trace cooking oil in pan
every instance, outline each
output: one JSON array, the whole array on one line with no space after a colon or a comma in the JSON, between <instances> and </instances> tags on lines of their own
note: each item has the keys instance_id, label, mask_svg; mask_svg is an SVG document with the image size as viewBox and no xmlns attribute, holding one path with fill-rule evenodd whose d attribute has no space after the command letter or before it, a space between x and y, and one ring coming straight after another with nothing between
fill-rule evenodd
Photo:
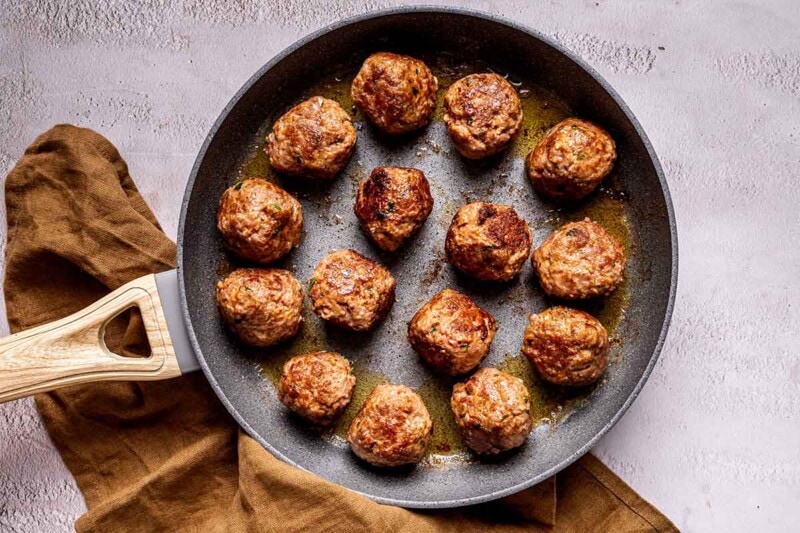
<instances>
[{"instance_id":1,"label":"cooking oil in pan","mask_svg":"<svg viewBox=\"0 0 800 533\"><path fill-rule=\"evenodd\" d=\"M451 386L459 380L430 374L417 389L428 409L434 422L434 433L423 465L436 467L473 462L478 459L466 449L458 432L450 407ZM507 354L497 367L522 379L530 391L535 425L547 424L554 427L567 419L574 410L588 403L588 398L595 386L574 390L565 390L545 383L537 375L527 360L519 354ZM554 230L565 223L589 217L600 224L623 243L629 257L633 252L630 231L625 212L625 196L620 194L612 176L601 189L586 201L573 207L554 207L533 223ZM549 128L570 115L570 110L562 101L542 88L510 79L520 93L524 116L520 132L510 149L515 157L524 158ZM277 387L283 364L293 355L326 349L325 330L316 320L307 319L300 334L292 341L265 357L257 358L262 375ZM392 381L386 376L370 368L368 360L353 361L353 372L357 379L352 401L335 425L320 436L342 445L346 437L347 429L368 395L377 385ZM597 317L614 337L622 320L630 296L627 278L622 286L608 298L568 304L588 311ZM447 56L426 59L439 81L438 104L433 121L441 121L443 96L447 87L460 77L471 73L489 71L487 66L479 64L457 64ZM309 88L302 97L320 95L336 101L358 121L364 118L353 106L350 91L350 83L355 72L347 72L323 81ZM262 177L271 181L278 181L262 146L255 147L251 157L241 168L240 177ZM427 147L435 155L445 157L441 148ZM266 125L259 138L264 139L270 125ZM361 170L359 176L350 178L360 181L366 174ZM310 317L311 312L306 305L305 314ZM220 267L225 271L230 270L227 264Z\"/></svg>"}]
</instances>

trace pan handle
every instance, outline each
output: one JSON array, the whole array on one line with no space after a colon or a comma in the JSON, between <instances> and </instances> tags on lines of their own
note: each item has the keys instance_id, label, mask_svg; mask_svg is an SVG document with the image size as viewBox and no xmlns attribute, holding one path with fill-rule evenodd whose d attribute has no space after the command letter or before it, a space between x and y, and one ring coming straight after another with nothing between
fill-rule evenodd
<instances>
[{"instance_id":1,"label":"pan handle","mask_svg":"<svg viewBox=\"0 0 800 533\"><path fill-rule=\"evenodd\" d=\"M74 384L116 380L159 380L172 378L197 367L194 355L189 347L182 319L174 317L177 306L177 278L174 270L156 275L150 274L127 283L84 309L62 319L35 327L0 339L0 403ZM151 349L151 355L145 358L123 357L110 351L103 340L106 325L121 312L135 306L140 310ZM163 296L172 316L167 320L159 289L167 286ZM176 353L177 347L181 352L181 363ZM177 341L174 345L172 331Z\"/></svg>"}]
</instances>

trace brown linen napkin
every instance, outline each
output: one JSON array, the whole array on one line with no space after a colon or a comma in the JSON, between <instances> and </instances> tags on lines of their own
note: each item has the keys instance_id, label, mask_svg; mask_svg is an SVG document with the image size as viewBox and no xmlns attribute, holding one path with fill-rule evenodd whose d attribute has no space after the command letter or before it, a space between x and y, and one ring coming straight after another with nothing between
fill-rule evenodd
<instances>
[{"instance_id":1,"label":"brown linen napkin","mask_svg":"<svg viewBox=\"0 0 800 533\"><path fill-rule=\"evenodd\" d=\"M73 386L36 397L37 405L50 435L84 495L88 510L76 523L77 531L346 531L438 532L458 531L677 531L669 521L593 457L588 455L550 480L498 502L454 510L416 511L381 505L276 459L242 431L224 409L200 372L163 382L123 382ZM6 180L7 219L9 227L6 260L5 297L11 330L19 331L75 312L127 281L147 273L166 270L175 266L175 246L164 234L133 183L122 157L108 140L90 130L62 124L36 138ZM146 346L140 317L131 313L127 324L113 329L107 339L111 350L134 357Z\"/></svg>"}]
</instances>

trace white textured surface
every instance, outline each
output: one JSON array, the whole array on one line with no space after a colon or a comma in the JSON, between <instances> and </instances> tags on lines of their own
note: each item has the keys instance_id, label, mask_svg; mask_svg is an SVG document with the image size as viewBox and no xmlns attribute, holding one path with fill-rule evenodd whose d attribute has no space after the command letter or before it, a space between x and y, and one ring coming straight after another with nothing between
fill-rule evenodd
<instances>
[{"instance_id":1,"label":"white textured surface","mask_svg":"<svg viewBox=\"0 0 800 533\"><path fill-rule=\"evenodd\" d=\"M800 1L725 2L709 0L540 2L505 1L450 2L500 14L545 32L580 54L610 81L641 120L665 166L677 213L681 256L678 298L670 334L659 364L635 405L595 450L609 466L686 531L796 531L800 525L800 213ZM33 137L57 122L72 122L99 130L119 147L144 195L171 237L175 236L180 198L196 152L213 120L239 86L270 57L302 35L340 17L400 2L295 0L265 2L206 0L159 1L87 0L23 2L0 0L0 175L5 175ZM44 432L30 399L0 406L0 531L66 531L83 510L83 501Z\"/></svg>"}]
</instances>

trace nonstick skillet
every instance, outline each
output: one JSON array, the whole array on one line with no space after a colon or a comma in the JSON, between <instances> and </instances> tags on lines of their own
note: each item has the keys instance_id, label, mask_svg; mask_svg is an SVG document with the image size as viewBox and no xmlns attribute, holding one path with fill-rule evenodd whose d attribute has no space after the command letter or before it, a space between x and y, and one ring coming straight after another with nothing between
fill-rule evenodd
<instances>
[{"instance_id":1,"label":"nonstick skillet","mask_svg":"<svg viewBox=\"0 0 800 533\"><path fill-rule=\"evenodd\" d=\"M537 483L567 466L589 450L626 411L650 374L663 343L672 309L677 277L677 245L673 212L662 170L646 135L624 102L597 73L560 45L532 30L484 14L449 8L405 8L366 15L334 24L296 43L266 64L240 89L216 121L200 151L185 192L178 236L178 270L136 279L77 314L0 340L0 402L67 385L94 381L166 379L201 368L226 407L248 433L279 458L383 503L422 508L453 507L496 499ZM580 304L603 321L615 339L611 363L603 381L593 388L567 392L541 384L519 352L527 315L557 303L544 297L528 264L518 280L505 284L478 284L456 274L443 258L444 233L457 207L475 199L511 204L531 225L537 245L560 223L590 215L625 242L629 257L625 285L611 298ZM252 350L239 345L222 327L213 298L216 281L241 263L226 255L214 225L218 202L223 190L242 178L256 175L276 180L302 200L306 223L302 245L277 266L290 269L306 283L315 264L333 249L352 248L389 266L398 282L398 298L387 319L372 333L354 334L327 327L307 310L305 325L297 339L273 350ZM521 134L509 151L479 163L460 158L452 147L439 115L424 131L398 138L381 135L353 109L359 135L356 152L341 176L329 185L282 179L271 172L260 148L273 121L301 99L318 93L337 100L350 111L348 85L364 58L378 49L406 53L425 59L440 79L440 90L465 73L491 70L506 76L519 90L527 117ZM463 450L449 420L447 400L452 382L430 375L404 339L407 323L416 309L445 286L462 290L497 317L500 329L484 366L498 366L525 379L532 391L537 425L523 448L492 460L481 460ZM618 161L602 189L581 204L564 207L546 203L533 192L524 174L523 156L551 124L572 114L606 126L618 144ZM436 433L428 457L415 468L380 472L359 462L347 449L340 432L371 388L382 380L406 384L420 391L433 415ZM431 183L436 206L425 226L409 245L392 255L379 253L360 232L351 208L356 185L376 165L411 166L423 169ZM338 430L318 435L288 413L277 399L274 382L281 363L291 355L328 347L352 359L359 381L356 397ZM135 306L141 310L153 354L145 359L124 358L111 353L102 342L104 326L124 309Z\"/></svg>"}]
</instances>

